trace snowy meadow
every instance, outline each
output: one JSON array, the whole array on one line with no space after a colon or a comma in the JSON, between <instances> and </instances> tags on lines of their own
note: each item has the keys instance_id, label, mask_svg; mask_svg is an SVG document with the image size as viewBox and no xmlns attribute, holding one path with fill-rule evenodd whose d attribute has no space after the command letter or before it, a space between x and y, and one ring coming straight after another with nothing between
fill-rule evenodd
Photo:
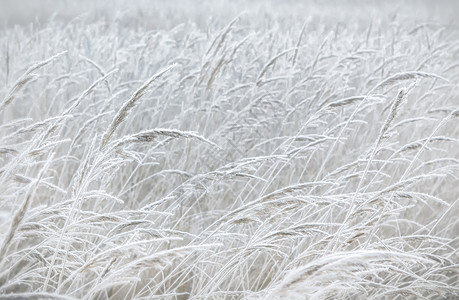
<instances>
[{"instance_id":1,"label":"snowy meadow","mask_svg":"<svg viewBox=\"0 0 459 300\"><path fill-rule=\"evenodd\" d=\"M0 299L459 299L459 26L450 15L459 7L452 1L441 1L435 6L422 2L305 1L265 2L220 1L122 2L60 1L35 1L1 2L0 57Z\"/></svg>"}]
</instances>

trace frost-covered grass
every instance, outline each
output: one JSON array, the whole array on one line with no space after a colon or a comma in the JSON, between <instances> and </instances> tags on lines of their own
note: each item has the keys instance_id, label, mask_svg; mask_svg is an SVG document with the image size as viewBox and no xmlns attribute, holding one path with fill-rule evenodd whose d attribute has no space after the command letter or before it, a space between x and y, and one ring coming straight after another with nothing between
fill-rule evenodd
<instances>
[{"instance_id":1,"label":"frost-covered grass","mask_svg":"<svg viewBox=\"0 0 459 300\"><path fill-rule=\"evenodd\" d=\"M316 6L314 17L301 16L292 2L277 10L250 11L231 20L208 19L205 11L191 10L194 22L175 17L168 7L160 15L174 26L159 26L138 11L132 23L108 9L108 17L96 20L87 14L69 21L55 20L1 29L0 43L0 299L425 299L454 299L459 296L459 149L459 40L457 28L446 20L424 23L408 15L380 14L358 18L354 14L338 20ZM216 2L221 13L225 10L224 2Z\"/></svg>"}]
</instances>

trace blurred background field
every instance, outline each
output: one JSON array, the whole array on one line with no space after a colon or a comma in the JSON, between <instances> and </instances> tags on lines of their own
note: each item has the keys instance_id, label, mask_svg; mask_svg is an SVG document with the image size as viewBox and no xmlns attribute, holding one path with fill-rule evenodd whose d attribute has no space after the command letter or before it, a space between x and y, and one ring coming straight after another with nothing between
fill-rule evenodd
<instances>
[{"instance_id":1,"label":"blurred background field","mask_svg":"<svg viewBox=\"0 0 459 300\"><path fill-rule=\"evenodd\" d=\"M428 22L457 23L457 15L459 11L459 1L451 0L445 0L431 1L427 0L387 1L369 0L371 1L353 0L340 1L336 0L318 0L298 1L292 0L278 1L274 0L258 1L228 0L205 0L201 1L185 0L171 0L167 1L151 0L138 0L134 1L118 0L82 0L78 1L64 0L1 0L0 5L0 19L2 27L18 24L26 24L33 21L43 22L52 17L63 20L69 20L82 14L89 14L93 19L123 17L126 26L134 26L140 22L150 28L168 28L186 21L192 21L204 27L210 19L215 18L224 23L229 21L241 12L246 12L251 18L260 17L264 13L272 14L274 12L279 17L287 16L300 22L306 17L317 16L334 21L345 21L350 18L367 20L376 15L399 16L409 16L415 22Z\"/></svg>"}]
</instances>

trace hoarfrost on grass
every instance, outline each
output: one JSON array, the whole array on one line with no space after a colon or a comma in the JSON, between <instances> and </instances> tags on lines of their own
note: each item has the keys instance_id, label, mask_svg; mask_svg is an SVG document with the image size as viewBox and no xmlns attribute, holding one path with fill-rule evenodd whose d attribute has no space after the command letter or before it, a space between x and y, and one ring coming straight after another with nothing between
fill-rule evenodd
<instances>
[{"instance_id":1,"label":"hoarfrost on grass","mask_svg":"<svg viewBox=\"0 0 459 300\"><path fill-rule=\"evenodd\" d=\"M112 8L96 2L92 13L69 18L71 9L54 8L59 12L53 20L42 10L39 20L16 26L5 24L0 40L0 299L329 299L392 299L396 298L431 299L459 297L458 215L459 141L458 113L459 49L457 26L447 18L429 15L427 2L422 2L419 20L409 13L415 2L355 6L354 1L323 4L290 2L274 6L274 2L206 2L208 13L195 7L183 8L183 0L161 5L139 1L128 10L116 12L127 4L118 0ZM5 2L0 5L12 16L20 14Z\"/></svg>"}]
</instances>

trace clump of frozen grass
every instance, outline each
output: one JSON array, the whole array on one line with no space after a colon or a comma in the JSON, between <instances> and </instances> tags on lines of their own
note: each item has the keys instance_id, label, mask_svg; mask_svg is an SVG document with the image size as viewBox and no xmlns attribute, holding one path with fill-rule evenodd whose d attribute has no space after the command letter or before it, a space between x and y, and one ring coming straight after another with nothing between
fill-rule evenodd
<instances>
[{"instance_id":1,"label":"clump of frozen grass","mask_svg":"<svg viewBox=\"0 0 459 300\"><path fill-rule=\"evenodd\" d=\"M226 24L208 23L207 33L193 25L150 31L134 30L115 21L89 22L83 17L72 20L63 27L49 21L41 30L5 29L6 34L0 40L8 58L0 67L0 81L6 83L0 94L0 236L0 299L23 298L91 299L244 299L330 299L458 298L459 292L458 224L454 217L458 214L458 97L457 36L451 27L412 25L410 18L392 22L375 19L367 32L346 22L339 26L313 19L298 23L281 14L266 17L272 27L243 14Z\"/></svg>"}]
</instances>

